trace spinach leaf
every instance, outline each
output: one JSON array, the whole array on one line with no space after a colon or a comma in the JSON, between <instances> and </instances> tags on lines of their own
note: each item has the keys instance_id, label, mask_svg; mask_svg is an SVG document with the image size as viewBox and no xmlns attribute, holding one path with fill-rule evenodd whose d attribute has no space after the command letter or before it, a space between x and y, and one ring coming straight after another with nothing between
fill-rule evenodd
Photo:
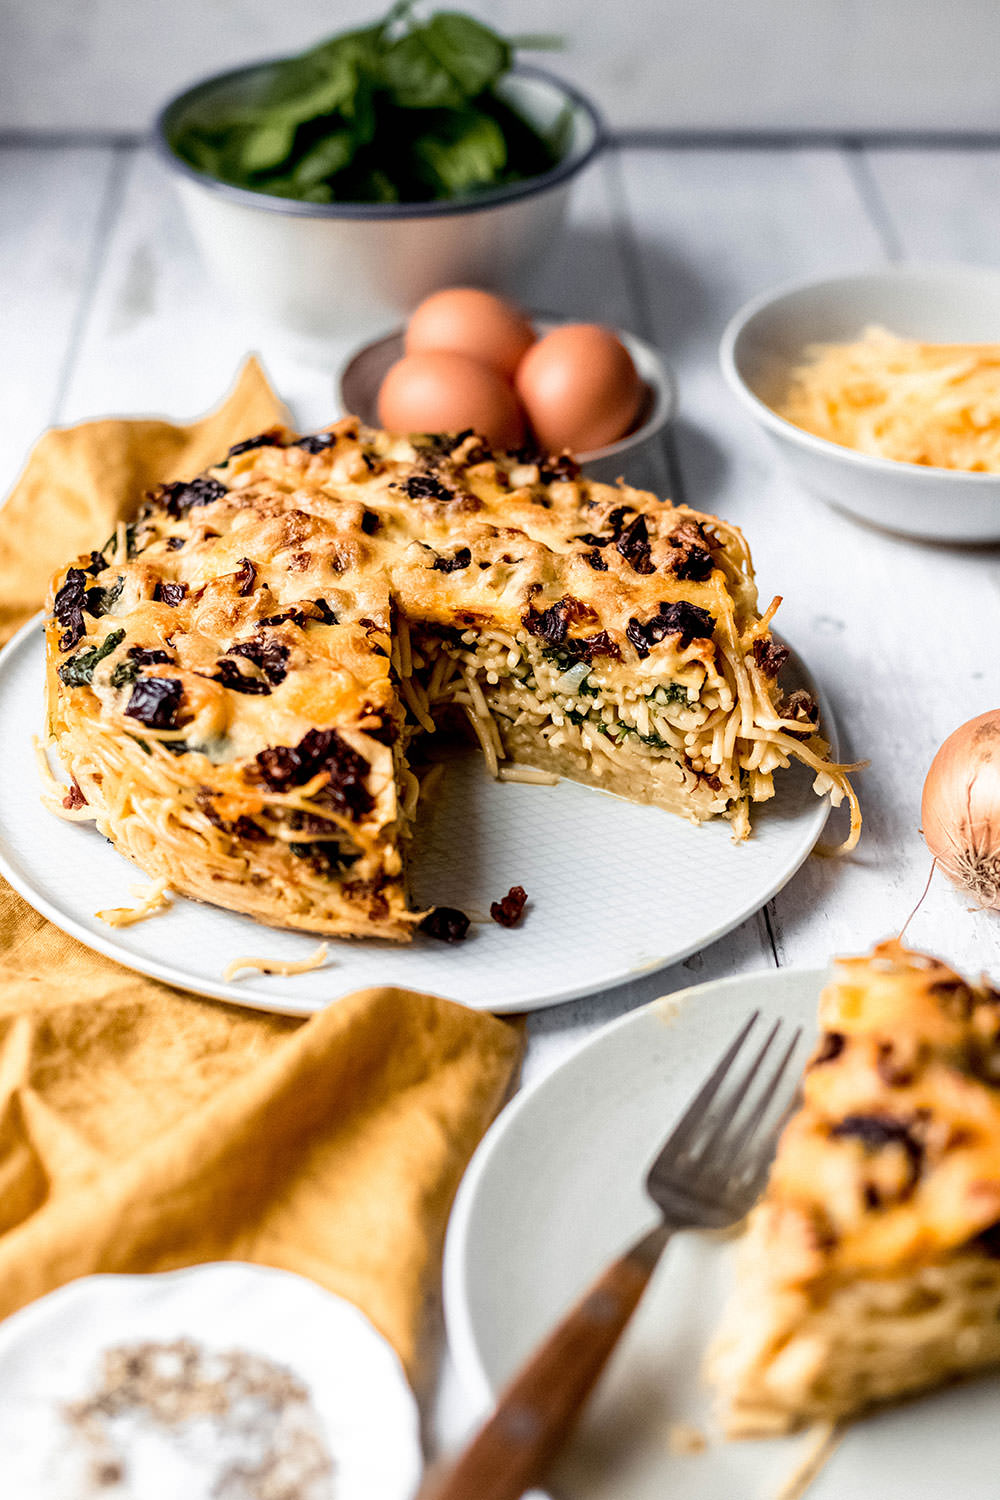
<instances>
[{"instance_id":1,"label":"spinach leaf","mask_svg":"<svg viewBox=\"0 0 1000 1500\"><path fill-rule=\"evenodd\" d=\"M494 91L511 66L516 46L553 45L552 38L506 39L481 21L457 11L439 11L423 22L414 17L415 0L398 0L380 22L336 35L300 55L277 63L259 96L228 104L207 102L189 110L170 142L178 154L202 172L235 185L276 196L314 202L418 202L465 195L486 187L540 174L556 162L568 143L550 131L547 139Z\"/></svg>"},{"instance_id":2,"label":"spinach leaf","mask_svg":"<svg viewBox=\"0 0 1000 1500\"><path fill-rule=\"evenodd\" d=\"M468 112L458 115L452 114L437 133L418 138L414 144L414 152L427 169L431 181L439 190L435 196L455 197L498 180L506 163L507 152L503 134L495 120L484 114Z\"/></svg>"},{"instance_id":3,"label":"spinach leaf","mask_svg":"<svg viewBox=\"0 0 1000 1500\"><path fill-rule=\"evenodd\" d=\"M511 51L505 40L472 18L454 12L437 14L425 25L400 38L386 53L383 63L383 75L399 106L410 109L459 108L493 84L511 65Z\"/></svg>"},{"instance_id":4,"label":"spinach leaf","mask_svg":"<svg viewBox=\"0 0 1000 1500\"><path fill-rule=\"evenodd\" d=\"M110 633L100 645L83 648L67 660L58 670L58 676L65 685L71 687L91 684L94 670L98 663L113 652L125 637L125 630L117 630Z\"/></svg>"},{"instance_id":5,"label":"spinach leaf","mask_svg":"<svg viewBox=\"0 0 1000 1500\"><path fill-rule=\"evenodd\" d=\"M320 138L299 159L291 175L291 181L298 188L308 189L316 186L348 165L354 154L355 146L354 137L350 131L343 129Z\"/></svg>"},{"instance_id":6,"label":"spinach leaf","mask_svg":"<svg viewBox=\"0 0 1000 1500\"><path fill-rule=\"evenodd\" d=\"M243 135L238 147L234 164L241 173L248 177L277 168L285 162L291 152L297 127L297 121L283 118L279 115L247 130Z\"/></svg>"}]
</instances>

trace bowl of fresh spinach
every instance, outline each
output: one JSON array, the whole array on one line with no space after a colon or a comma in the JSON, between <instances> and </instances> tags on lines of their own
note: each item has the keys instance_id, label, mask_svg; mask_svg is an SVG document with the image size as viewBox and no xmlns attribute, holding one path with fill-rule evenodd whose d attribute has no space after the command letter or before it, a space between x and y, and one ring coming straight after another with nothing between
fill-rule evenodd
<instances>
[{"instance_id":1,"label":"bowl of fresh spinach","mask_svg":"<svg viewBox=\"0 0 1000 1500\"><path fill-rule=\"evenodd\" d=\"M517 61L519 49L546 43L544 38L506 39L481 22L457 12L438 12L418 20L411 0L401 0L381 22L331 38L308 52L214 76L178 94L160 111L153 138L171 171L199 246L215 275L240 301L297 333L324 339L371 328L392 313L407 310L432 290L452 283L510 288L527 262L542 253L559 229L572 181L601 148L602 128L593 104L556 76Z\"/></svg>"}]
</instances>

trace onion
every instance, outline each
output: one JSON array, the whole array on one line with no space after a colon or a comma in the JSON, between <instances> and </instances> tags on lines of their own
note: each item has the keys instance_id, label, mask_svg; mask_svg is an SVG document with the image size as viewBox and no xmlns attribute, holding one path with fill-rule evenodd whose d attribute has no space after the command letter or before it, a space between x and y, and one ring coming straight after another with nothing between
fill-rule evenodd
<instances>
[{"instance_id":1,"label":"onion","mask_svg":"<svg viewBox=\"0 0 1000 1500\"><path fill-rule=\"evenodd\" d=\"M967 722L948 737L936 754L927 775L922 796L922 832L935 861L955 883L973 896L985 908L1000 909L1000 710L993 710Z\"/></svg>"},{"instance_id":2,"label":"onion","mask_svg":"<svg viewBox=\"0 0 1000 1500\"><path fill-rule=\"evenodd\" d=\"M560 675L554 685L554 691L574 698L578 696L581 685L588 675L590 670L589 664L585 661L576 663Z\"/></svg>"}]
</instances>

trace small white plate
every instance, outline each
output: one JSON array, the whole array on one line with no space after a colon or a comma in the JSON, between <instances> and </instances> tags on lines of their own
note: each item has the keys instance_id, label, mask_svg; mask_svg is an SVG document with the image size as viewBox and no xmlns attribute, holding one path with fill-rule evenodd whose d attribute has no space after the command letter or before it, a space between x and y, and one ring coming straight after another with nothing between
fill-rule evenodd
<instances>
[{"instance_id":1,"label":"small white plate","mask_svg":"<svg viewBox=\"0 0 1000 1500\"><path fill-rule=\"evenodd\" d=\"M65 1406L91 1396L101 1379L103 1351L119 1346L190 1339L211 1355L237 1350L259 1355L291 1371L307 1389L333 1465L335 1500L410 1500L422 1472L418 1409L396 1354L354 1305L291 1273L243 1263L212 1263L166 1274L88 1277L73 1282L21 1310L0 1325L0 1488L6 1500L69 1500L98 1494L135 1496L135 1489L92 1486L85 1481L93 1450L64 1419ZM192 1463L193 1440L175 1445L142 1424L123 1424L126 1470L142 1477L142 1500L177 1500L176 1484L183 1471L185 1500L210 1500L212 1479Z\"/></svg>"},{"instance_id":2,"label":"small white plate","mask_svg":"<svg viewBox=\"0 0 1000 1500\"><path fill-rule=\"evenodd\" d=\"M195 993L276 1011L307 1015L355 989L376 984L406 986L443 995L487 1011L514 1012L538 1008L600 990L679 960L717 940L766 903L794 874L814 846L828 815L828 801L814 796L810 775L796 766L778 776L778 795L755 810L753 835L737 846L725 821L697 826L661 809L643 807L565 780L555 787L492 782L476 753L451 761L413 847L415 901L445 904L483 915L516 883L524 886L530 901L521 925L510 931L489 920L475 923L465 944L451 946L420 936L409 946L382 941L332 940L326 964L318 970L285 978L251 971L227 984L220 977L231 960L247 955L296 960L314 952L318 937L266 927L251 918L176 896L170 908L130 927L111 929L94 915L97 910L130 904L129 887L146 879L89 825L65 822L44 809L31 738L43 728L43 638L38 623L25 627L0 655L0 871L40 913L90 947L135 970ZM830 711L818 694L827 739L836 741ZM816 689L800 667L790 663L789 680Z\"/></svg>"},{"instance_id":3,"label":"small white plate","mask_svg":"<svg viewBox=\"0 0 1000 1500\"><path fill-rule=\"evenodd\" d=\"M752 299L732 318L721 340L720 361L726 382L747 411L771 437L788 466L803 486L834 506L883 529L927 541L978 544L1000 541L1000 476L904 463L861 453L808 433L777 414L772 405L782 397L791 369L802 362L806 348L812 344L856 340L868 324L880 324L899 336L935 342L1000 342L1000 271L986 267L905 265L785 286Z\"/></svg>"},{"instance_id":4,"label":"small white plate","mask_svg":"<svg viewBox=\"0 0 1000 1500\"><path fill-rule=\"evenodd\" d=\"M479 1408L485 1406L531 1350L598 1273L656 1218L641 1185L649 1163L696 1088L752 1009L759 1007L765 1020L781 1016L805 1029L794 1064L801 1067L815 1037L817 997L825 976L821 971L764 971L698 986L630 1013L601 1031L505 1110L481 1144L463 1181L451 1220L445 1258L445 1308L451 1348L463 1385ZM726 1444L718 1435L698 1372L730 1283L733 1246L690 1233L673 1241L551 1486L559 1500L772 1500L802 1457L808 1437ZM854 1425L808 1492L809 1500L919 1500L948 1493L966 1500L996 1500L996 1417L1000 1378L990 1377L914 1401ZM707 1451L686 1457L670 1453L670 1429L677 1422L693 1423L710 1439Z\"/></svg>"}]
</instances>

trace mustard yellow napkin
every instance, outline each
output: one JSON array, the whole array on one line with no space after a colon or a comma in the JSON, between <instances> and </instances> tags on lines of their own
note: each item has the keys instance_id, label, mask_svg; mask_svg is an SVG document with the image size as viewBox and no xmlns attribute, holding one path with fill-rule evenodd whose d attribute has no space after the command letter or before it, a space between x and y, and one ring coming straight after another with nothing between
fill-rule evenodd
<instances>
[{"instance_id":1,"label":"mustard yellow napkin","mask_svg":"<svg viewBox=\"0 0 1000 1500\"><path fill-rule=\"evenodd\" d=\"M104 542L120 518L131 514L154 484L191 477L223 457L230 445L289 418L256 358L247 359L230 393L215 411L187 425L152 419L104 419L47 431L37 442L17 483L0 512L0 645L43 603L49 578L57 567Z\"/></svg>"},{"instance_id":2,"label":"mustard yellow napkin","mask_svg":"<svg viewBox=\"0 0 1000 1500\"><path fill-rule=\"evenodd\" d=\"M447 1214L465 1163L503 1098L519 1056L519 1033L510 1025L433 997L388 987L358 992L304 1023L191 997L134 974L89 950L42 919L0 878L0 1317L69 1279L90 1273L164 1270L211 1259L236 1258L292 1269L353 1300L395 1346L412 1377L418 1376L426 1310L435 1287ZM223 407L189 428L151 421L101 421L44 435L0 518L0 639L40 606L52 568L99 542L157 481L192 476L237 441L280 421L285 414L256 362L250 361Z\"/></svg>"}]
</instances>

